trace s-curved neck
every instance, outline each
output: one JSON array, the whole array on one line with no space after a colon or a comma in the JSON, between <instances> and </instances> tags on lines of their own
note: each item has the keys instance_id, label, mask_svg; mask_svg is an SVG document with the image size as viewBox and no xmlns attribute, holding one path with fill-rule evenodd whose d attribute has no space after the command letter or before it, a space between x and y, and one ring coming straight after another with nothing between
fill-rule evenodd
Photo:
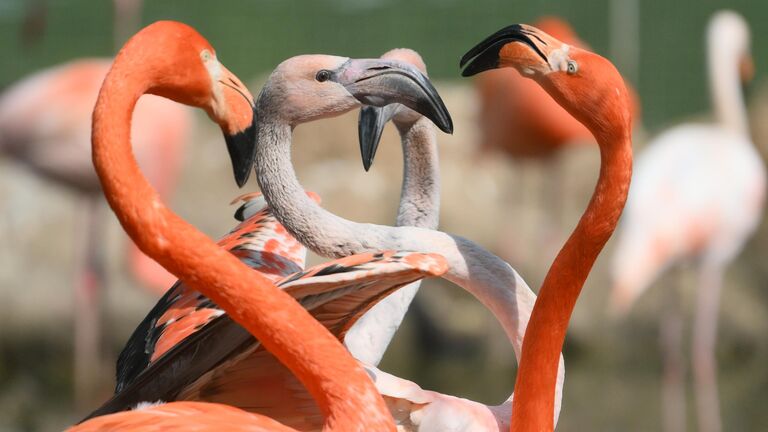
<instances>
[{"instance_id":1,"label":"s-curved neck","mask_svg":"<svg viewBox=\"0 0 768 432\"><path fill-rule=\"evenodd\" d=\"M739 72L739 64L742 51L733 49L731 40L726 36L719 34L708 34L708 53L707 57L711 97L716 118L719 124L745 136L749 136L749 128L746 108L741 88Z\"/></svg>"},{"instance_id":2,"label":"s-curved neck","mask_svg":"<svg viewBox=\"0 0 768 432\"><path fill-rule=\"evenodd\" d=\"M140 54L129 55L126 48L118 56L102 87L93 115L92 147L94 164L108 201L124 228L140 249L186 283L224 308L232 318L253 334L299 378L327 416L326 426L358 428L365 423L370 430L395 430L381 398L365 373L330 334L290 297L275 287L268 279L253 271L166 207L139 170L131 149L130 136L131 116L138 98L154 85L149 68L143 75Z\"/></svg>"},{"instance_id":3,"label":"s-curved neck","mask_svg":"<svg viewBox=\"0 0 768 432\"><path fill-rule=\"evenodd\" d=\"M515 388L511 425L511 431L552 431L554 427L552 415L560 350L563 344L570 317L582 288L597 257L614 230L627 198L631 175L632 157L631 140L628 126L619 136L597 135L601 151L601 168L596 188L587 208L574 231L558 254L543 283L527 328Z\"/></svg>"}]
</instances>

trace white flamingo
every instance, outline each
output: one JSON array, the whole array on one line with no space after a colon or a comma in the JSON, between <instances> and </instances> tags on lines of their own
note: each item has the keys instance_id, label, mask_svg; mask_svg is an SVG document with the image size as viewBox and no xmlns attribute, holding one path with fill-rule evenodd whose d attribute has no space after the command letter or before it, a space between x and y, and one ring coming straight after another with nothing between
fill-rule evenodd
<instances>
[{"instance_id":1,"label":"white flamingo","mask_svg":"<svg viewBox=\"0 0 768 432\"><path fill-rule=\"evenodd\" d=\"M716 378L715 346L719 301L725 268L735 259L760 222L764 206L766 175L764 164L750 139L745 106L740 90L739 68L749 57L749 29L743 18L732 11L720 11L712 17L707 31L708 63L710 86L717 121L713 124L683 124L663 133L653 141L639 158L614 259L613 274L615 281L612 299L613 310L622 315L666 268L685 259L695 259L699 261L697 298L693 330L692 357L699 431L719 431L721 427ZM663 408L665 430L685 431L685 395L682 381L684 376L680 348L682 326L680 312L676 310L661 320L665 370ZM678 300L672 297L673 309L679 308Z\"/></svg>"}]
</instances>

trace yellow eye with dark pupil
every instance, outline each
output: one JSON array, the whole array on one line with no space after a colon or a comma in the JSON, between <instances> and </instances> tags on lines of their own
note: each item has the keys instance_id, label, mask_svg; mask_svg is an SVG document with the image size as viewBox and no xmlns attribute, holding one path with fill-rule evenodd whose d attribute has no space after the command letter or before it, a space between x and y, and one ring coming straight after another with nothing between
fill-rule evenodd
<instances>
[{"instance_id":1,"label":"yellow eye with dark pupil","mask_svg":"<svg viewBox=\"0 0 768 432\"><path fill-rule=\"evenodd\" d=\"M319 70L321 71L317 72L316 77L315 77L318 82L322 82L326 81L330 79L331 75L330 71L326 70Z\"/></svg>"}]
</instances>

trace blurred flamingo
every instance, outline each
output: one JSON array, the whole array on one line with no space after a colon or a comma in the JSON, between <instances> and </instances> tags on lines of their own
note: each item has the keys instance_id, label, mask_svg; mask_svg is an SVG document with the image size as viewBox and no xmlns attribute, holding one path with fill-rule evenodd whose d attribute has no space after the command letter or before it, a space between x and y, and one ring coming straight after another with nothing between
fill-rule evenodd
<instances>
[{"instance_id":1,"label":"blurred flamingo","mask_svg":"<svg viewBox=\"0 0 768 432\"><path fill-rule=\"evenodd\" d=\"M101 325L101 292L107 284L104 262L107 251L104 241L104 216L100 187L91 162L90 133L92 111L101 84L111 64L112 59L96 58L83 58L36 72L7 88L0 96L0 153L26 165L35 173L65 187L77 195L79 211L76 228L74 298L74 375L75 405L82 408L90 404L98 383L98 374L92 373L101 367L100 331ZM187 108L152 95L143 97L137 108L132 132L140 166L163 197L167 199L172 195L186 144L193 122ZM162 294L176 279L130 243L126 261L134 278L157 295ZM140 23L142 0L114 0L115 41L118 47ZM48 4L47 0L28 1L21 38L25 45L35 44L41 39L46 27Z\"/></svg>"},{"instance_id":2,"label":"blurred flamingo","mask_svg":"<svg viewBox=\"0 0 768 432\"><path fill-rule=\"evenodd\" d=\"M105 285L104 257L106 253L103 232L102 200L99 185L90 159L90 114L95 103L99 87L111 63L110 59L87 59L75 61L36 73L20 81L0 95L0 153L24 164L36 173L70 189L80 201L75 261L76 277L74 284L75 350L75 381L76 399L81 404L86 396L94 390L93 371L98 369L100 362L100 292ZM133 133L140 165L165 199L172 192L192 122L187 108L152 95L142 98L136 111ZM172 282L174 278L131 244L128 254L131 271L143 284L157 293L163 292Z\"/></svg>"},{"instance_id":3,"label":"blurred flamingo","mask_svg":"<svg viewBox=\"0 0 768 432\"><path fill-rule=\"evenodd\" d=\"M552 411L556 403L559 355L573 308L594 262L615 228L625 203L631 176L632 155L631 138L631 100L622 77L609 61L591 52L568 45L533 27L524 25L512 25L493 34L466 53L460 64L466 67L461 75L469 76L498 67L513 67L542 86L557 102L590 130L597 140L601 156L601 170L594 193L577 226L555 259L542 285L525 334L512 404L511 431L554 431Z\"/></svg>"},{"instance_id":4,"label":"blurred flamingo","mask_svg":"<svg viewBox=\"0 0 768 432\"><path fill-rule=\"evenodd\" d=\"M170 95L179 101L202 107L222 128L232 157L236 181L241 185L247 180L254 147L252 97L240 81L220 64L208 42L187 25L167 21L153 24L138 33L122 49L104 83L94 112L93 139L94 163L108 200L122 225L143 251L229 312L231 317L254 335L298 376L327 416L325 425L328 430L394 430L394 425L370 380L334 338L266 277L250 269L168 209L138 169L132 154L130 140L130 116L139 97L147 92ZM220 405L189 403L172 403L161 407L102 417L85 423L72 430L99 430L123 427L158 428L156 421L173 428L194 427L198 430L220 430L223 422L242 430L249 427L258 430L288 430L273 421Z\"/></svg>"},{"instance_id":5,"label":"blurred flamingo","mask_svg":"<svg viewBox=\"0 0 768 432\"><path fill-rule=\"evenodd\" d=\"M692 358L699 431L719 431L721 427L716 379L715 345L720 293L726 266L735 259L760 222L764 206L766 174L764 164L750 139L745 106L740 89L740 67L743 77L751 74L751 61L749 57L749 29L743 18L732 11L720 11L711 18L707 31L708 67L716 124L683 124L663 133L652 142L640 157L613 263L614 286L611 305L614 312L624 315L636 300L665 269L683 260L697 260L699 264L697 297L693 330ZM662 320L662 338L665 351L664 425L667 430L685 430L685 398L680 349L682 325L679 310L675 310Z\"/></svg>"}]
</instances>

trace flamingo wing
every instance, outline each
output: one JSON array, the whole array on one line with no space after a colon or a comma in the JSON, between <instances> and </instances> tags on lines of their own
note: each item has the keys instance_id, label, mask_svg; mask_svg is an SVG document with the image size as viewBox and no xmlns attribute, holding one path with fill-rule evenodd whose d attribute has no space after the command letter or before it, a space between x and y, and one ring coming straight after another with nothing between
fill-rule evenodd
<instances>
[{"instance_id":1,"label":"flamingo wing","mask_svg":"<svg viewBox=\"0 0 768 432\"><path fill-rule=\"evenodd\" d=\"M161 298L132 334L118 359L116 393L120 392L136 379L138 375L172 348L222 315L223 311L208 298L189 288L180 280ZM239 198L245 202L236 212L235 217L242 222L219 241L219 245L228 250L249 266L267 275L275 281L301 270L304 266L306 249L291 236L272 214L260 194L250 194Z\"/></svg>"},{"instance_id":2,"label":"flamingo wing","mask_svg":"<svg viewBox=\"0 0 768 432\"><path fill-rule=\"evenodd\" d=\"M294 297L340 339L345 331L377 301L399 288L427 276L439 276L447 270L447 264L441 256L433 254L385 251L387 252L358 254L313 267L283 280L279 286ZM178 400L201 400L222 403L266 415L292 427L302 430L320 429L323 422L323 417L309 394L289 370L261 346L254 344L251 348L234 355L230 361L210 371L193 385L186 388L178 395Z\"/></svg>"},{"instance_id":3,"label":"flamingo wing","mask_svg":"<svg viewBox=\"0 0 768 432\"><path fill-rule=\"evenodd\" d=\"M261 410L262 406L254 400L261 396L267 401L276 401L275 389L284 387L274 385L272 370L283 366L263 361L259 343L225 314L221 314L187 337L153 362L135 378L86 419L128 409L144 401L191 399L195 400L222 401L247 409ZM388 251L380 253L368 253L351 256L313 267L286 277L278 285L291 294L309 310L321 308L350 295L365 297L365 292L372 293L368 297L376 299L398 288L427 276L439 276L447 270L447 264L441 256L433 254ZM305 399L313 411L314 403L299 384L295 389L301 393L289 389L288 395L299 400ZM354 320L337 320L333 322L340 328L347 329ZM356 309L360 315L376 301L371 301L367 307ZM253 389L270 388L269 392L263 394Z\"/></svg>"}]
</instances>

